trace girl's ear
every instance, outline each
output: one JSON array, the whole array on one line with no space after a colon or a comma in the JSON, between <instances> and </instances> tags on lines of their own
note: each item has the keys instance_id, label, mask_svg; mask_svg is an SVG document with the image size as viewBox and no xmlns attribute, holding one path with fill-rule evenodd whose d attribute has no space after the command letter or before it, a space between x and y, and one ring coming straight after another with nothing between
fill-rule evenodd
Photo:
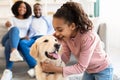
<instances>
[{"instance_id":1,"label":"girl's ear","mask_svg":"<svg viewBox=\"0 0 120 80\"><path fill-rule=\"evenodd\" d=\"M71 29L71 30L75 30L76 28L76 27L75 23L73 23L70 25Z\"/></svg>"}]
</instances>

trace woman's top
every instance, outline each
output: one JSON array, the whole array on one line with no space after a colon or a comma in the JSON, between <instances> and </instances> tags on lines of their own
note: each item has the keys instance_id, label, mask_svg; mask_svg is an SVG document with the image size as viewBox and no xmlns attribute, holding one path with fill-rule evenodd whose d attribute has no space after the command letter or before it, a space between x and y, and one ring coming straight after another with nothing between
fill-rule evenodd
<instances>
[{"instance_id":1,"label":"woman's top","mask_svg":"<svg viewBox=\"0 0 120 80\"><path fill-rule=\"evenodd\" d=\"M20 33L19 36L21 38L25 37L27 34L31 24L32 19L30 18L32 17L30 17L26 19L19 19L15 17L13 17L9 20L12 25L13 26L9 27L9 29L13 27L17 27L18 28Z\"/></svg>"}]
</instances>

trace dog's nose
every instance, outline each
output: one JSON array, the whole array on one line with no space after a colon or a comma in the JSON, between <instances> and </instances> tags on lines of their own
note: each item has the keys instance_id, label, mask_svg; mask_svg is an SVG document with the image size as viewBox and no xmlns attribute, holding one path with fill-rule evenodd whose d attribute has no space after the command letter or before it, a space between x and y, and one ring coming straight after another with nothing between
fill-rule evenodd
<instances>
[{"instance_id":1,"label":"dog's nose","mask_svg":"<svg viewBox=\"0 0 120 80\"><path fill-rule=\"evenodd\" d=\"M60 48L60 44L54 44L54 47L58 50Z\"/></svg>"}]
</instances>

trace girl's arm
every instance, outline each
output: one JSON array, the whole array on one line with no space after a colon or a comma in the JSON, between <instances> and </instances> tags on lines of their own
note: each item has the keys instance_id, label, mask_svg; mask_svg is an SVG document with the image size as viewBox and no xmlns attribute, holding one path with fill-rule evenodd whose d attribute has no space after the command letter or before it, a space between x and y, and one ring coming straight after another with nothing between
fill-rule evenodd
<instances>
[{"instance_id":1,"label":"girl's arm","mask_svg":"<svg viewBox=\"0 0 120 80\"><path fill-rule=\"evenodd\" d=\"M71 52L69 48L65 42L63 41L61 41L62 47L61 52L60 52L62 60L66 63L64 64L67 64L69 62L71 54Z\"/></svg>"},{"instance_id":2,"label":"girl's arm","mask_svg":"<svg viewBox=\"0 0 120 80\"><path fill-rule=\"evenodd\" d=\"M74 65L68 66L63 68L63 75L66 76L73 74L79 74L84 72L87 68L90 63L91 59L93 55L93 53L97 44L98 41L95 36L91 35L88 35L84 37L81 44L81 49L79 53L78 60L77 58L78 61L79 62Z\"/></svg>"}]
</instances>

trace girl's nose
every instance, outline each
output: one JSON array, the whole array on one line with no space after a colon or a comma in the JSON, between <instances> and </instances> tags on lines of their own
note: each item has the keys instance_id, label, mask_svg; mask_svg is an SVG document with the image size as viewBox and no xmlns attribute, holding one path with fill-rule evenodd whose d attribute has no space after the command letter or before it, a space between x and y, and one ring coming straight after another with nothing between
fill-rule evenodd
<instances>
[{"instance_id":1,"label":"girl's nose","mask_svg":"<svg viewBox=\"0 0 120 80\"><path fill-rule=\"evenodd\" d=\"M56 31L53 35L56 37L59 35Z\"/></svg>"},{"instance_id":2,"label":"girl's nose","mask_svg":"<svg viewBox=\"0 0 120 80\"><path fill-rule=\"evenodd\" d=\"M56 32L53 34L56 38L60 38L59 37L60 34Z\"/></svg>"}]
</instances>

